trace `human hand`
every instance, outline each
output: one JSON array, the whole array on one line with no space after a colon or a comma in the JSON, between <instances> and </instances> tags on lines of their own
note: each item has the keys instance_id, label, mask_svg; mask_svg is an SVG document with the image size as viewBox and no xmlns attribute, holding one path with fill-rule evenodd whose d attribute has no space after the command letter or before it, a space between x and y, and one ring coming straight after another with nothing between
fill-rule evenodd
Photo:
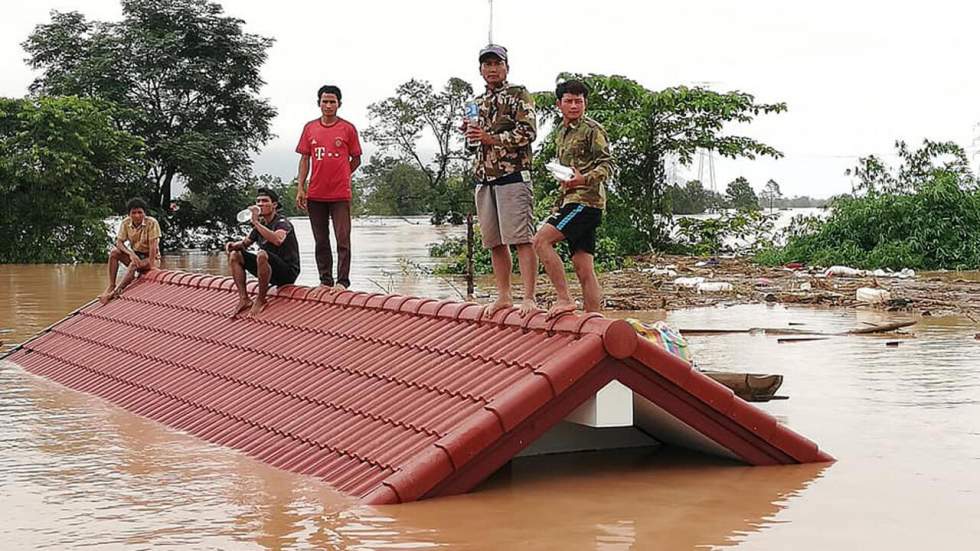
<instances>
[{"instance_id":1,"label":"human hand","mask_svg":"<svg viewBox=\"0 0 980 551\"><path fill-rule=\"evenodd\" d=\"M295 201L297 208L303 211L307 211L307 197L306 192L302 189L298 187Z\"/></svg>"},{"instance_id":2,"label":"human hand","mask_svg":"<svg viewBox=\"0 0 980 551\"><path fill-rule=\"evenodd\" d=\"M467 128L465 132L466 139L469 141L478 141L484 144L494 144L494 137L488 133L482 128L479 126L471 123Z\"/></svg>"},{"instance_id":3,"label":"human hand","mask_svg":"<svg viewBox=\"0 0 980 551\"><path fill-rule=\"evenodd\" d=\"M562 189L565 190L573 189L585 186L585 177L577 168L573 167L573 176L570 180L562 181L561 184Z\"/></svg>"}]
</instances>

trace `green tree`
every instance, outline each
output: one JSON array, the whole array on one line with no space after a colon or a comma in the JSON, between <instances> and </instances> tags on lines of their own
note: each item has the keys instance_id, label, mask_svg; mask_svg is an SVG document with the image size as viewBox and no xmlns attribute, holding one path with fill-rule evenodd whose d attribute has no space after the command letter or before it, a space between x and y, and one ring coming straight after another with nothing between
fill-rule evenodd
<instances>
[{"instance_id":1,"label":"green tree","mask_svg":"<svg viewBox=\"0 0 980 551\"><path fill-rule=\"evenodd\" d=\"M259 74L273 40L243 31L243 20L223 15L221 5L205 0L122 0L122 20L115 22L89 21L78 12L52 12L50 23L39 25L23 44L31 68L41 72L30 88L34 94L85 96L107 100L123 108L120 125L146 142L145 194L156 206L167 207L176 183L181 183L197 198L207 198L208 208L230 209L208 214L223 226L232 222L236 206L213 196L244 188L251 167L250 154L257 151L271 136L270 123L276 110L257 93L264 83Z\"/></svg>"},{"instance_id":2,"label":"green tree","mask_svg":"<svg viewBox=\"0 0 980 551\"><path fill-rule=\"evenodd\" d=\"M89 262L105 260L110 240L105 218L122 210L112 210L116 197L130 197L141 178L142 141L117 127L114 107L107 103L71 97L27 99L0 98L0 232L4 237L0 242L0 262Z\"/></svg>"},{"instance_id":3,"label":"green tree","mask_svg":"<svg viewBox=\"0 0 980 551\"><path fill-rule=\"evenodd\" d=\"M753 189L747 179L743 177L739 177L728 184L725 195L730 207L740 210L759 210L759 200Z\"/></svg>"},{"instance_id":4,"label":"green tree","mask_svg":"<svg viewBox=\"0 0 980 551\"><path fill-rule=\"evenodd\" d=\"M821 265L844 264L861 268L974 269L980 267L980 194L975 176L966 168L966 158L961 148L949 142L934 142L926 140L921 148L913 150L900 141L896 143L900 164L892 168L872 156L861 158L857 167L848 173L856 177L855 194L836 197L831 202L829 217L797 217L783 233L784 246L765 251L757 258L762 262L772 264L800 261Z\"/></svg>"},{"instance_id":5,"label":"green tree","mask_svg":"<svg viewBox=\"0 0 980 551\"><path fill-rule=\"evenodd\" d=\"M767 181L762 193L762 197L770 210L770 212L772 211L776 202L783 197L778 183L775 180L771 179Z\"/></svg>"},{"instance_id":6,"label":"green tree","mask_svg":"<svg viewBox=\"0 0 980 551\"><path fill-rule=\"evenodd\" d=\"M427 175L415 165L396 158L375 156L364 168L362 174L358 179L357 185L364 195L364 208L366 213L374 215L401 216L424 214L429 213L431 189Z\"/></svg>"},{"instance_id":7,"label":"green tree","mask_svg":"<svg viewBox=\"0 0 980 551\"><path fill-rule=\"evenodd\" d=\"M901 193L908 194L918 192L921 187L931 181L933 176L941 174L954 178L962 189L977 189L978 179L971 170L965 151L955 142L936 142L926 139L919 149L912 150L902 139L895 142L896 153L901 162L893 170L874 155L859 158L858 165L844 172L855 180L853 187L856 193Z\"/></svg>"},{"instance_id":8,"label":"green tree","mask_svg":"<svg viewBox=\"0 0 980 551\"><path fill-rule=\"evenodd\" d=\"M459 224L465 214L474 208L469 188L462 177L466 157L458 127L462 117L464 104L473 94L473 88L464 80L451 77L441 91L436 91L429 82L413 79L397 87L394 95L368 106L371 123L364 133L365 138L379 146L382 152L390 154L400 161L417 167L425 177L431 190L431 210L435 224L448 221ZM429 162L419 146L422 139L434 140L437 152Z\"/></svg>"},{"instance_id":9,"label":"green tree","mask_svg":"<svg viewBox=\"0 0 980 551\"><path fill-rule=\"evenodd\" d=\"M682 185L672 185L668 187L667 194L669 210L672 214L699 214L723 205L725 199L716 192L704 188L702 183L697 180L691 180Z\"/></svg>"},{"instance_id":10,"label":"green tree","mask_svg":"<svg viewBox=\"0 0 980 551\"><path fill-rule=\"evenodd\" d=\"M749 123L758 115L783 112L787 107L782 103L769 104L757 102L752 95L737 91L719 93L701 88L675 87L653 92L627 77L595 74L585 75L562 73L558 80L574 78L584 81L590 88L588 114L606 127L618 168L618 175L609 188L609 203L601 231L621 245L623 253L642 253L656 247L670 246L670 229L672 222L668 203L665 159L672 155L683 164L690 163L699 148L715 151L722 156L732 158L780 157L781 153L772 147L746 136L728 134L725 129L729 123ZM553 92L542 92L535 95L540 116L552 124L553 131L544 141L536 156L536 181L548 183L540 187L539 194L553 194L556 186L540 167L554 157L554 131L560 120Z\"/></svg>"}]
</instances>

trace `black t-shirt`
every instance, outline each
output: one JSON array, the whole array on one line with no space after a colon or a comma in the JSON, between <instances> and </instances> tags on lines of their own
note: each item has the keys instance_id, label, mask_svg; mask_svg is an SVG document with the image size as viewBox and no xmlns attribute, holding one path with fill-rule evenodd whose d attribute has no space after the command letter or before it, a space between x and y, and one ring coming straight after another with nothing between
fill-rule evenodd
<instances>
[{"instance_id":1,"label":"black t-shirt","mask_svg":"<svg viewBox=\"0 0 980 551\"><path fill-rule=\"evenodd\" d=\"M300 269L300 258L297 240L291 224L288 220L277 212L272 219L266 226L273 232L280 230L286 230L286 238L280 246L276 246L269 242L254 228L249 235L248 239L256 244L262 249L269 253L274 254L280 258L292 268L298 272Z\"/></svg>"}]
</instances>

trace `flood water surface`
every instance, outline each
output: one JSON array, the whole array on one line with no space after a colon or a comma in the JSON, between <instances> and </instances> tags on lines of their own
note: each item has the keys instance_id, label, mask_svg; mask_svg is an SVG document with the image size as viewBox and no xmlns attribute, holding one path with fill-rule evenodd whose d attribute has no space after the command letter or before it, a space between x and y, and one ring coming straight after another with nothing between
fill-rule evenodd
<instances>
[{"instance_id":1,"label":"flood water surface","mask_svg":"<svg viewBox=\"0 0 980 551\"><path fill-rule=\"evenodd\" d=\"M980 508L980 347L975 323L961 318L925 318L912 329L916 338L838 337L813 342L780 344L774 336L739 334L688 338L698 366L706 369L782 373L786 379L780 393L791 398L759 405L836 457L834 464L755 468L688 452L658 448L532 457L515 460L470 494L396 506L362 507L316 480L276 470L228 449L212 445L29 374L10 362L0 362L0 536L3 549L312 549L718 549L921 549L972 548L980 535L975 519ZM104 287L104 266L0 266L0 340L17 343L87 302ZM404 222L375 222L355 228L354 288L452 298L456 292L444 281L399 270L399 257L424 261L425 244L438 238L433 228ZM904 319L896 314L751 305L670 312L666 319L679 328L799 327L837 333L867 323ZM190 254L168 259L166 267L221 273L226 269L220 256ZM316 283L309 254L304 262L304 283ZM655 320L664 313L610 313Z\"/></svg>"}]
</instances>

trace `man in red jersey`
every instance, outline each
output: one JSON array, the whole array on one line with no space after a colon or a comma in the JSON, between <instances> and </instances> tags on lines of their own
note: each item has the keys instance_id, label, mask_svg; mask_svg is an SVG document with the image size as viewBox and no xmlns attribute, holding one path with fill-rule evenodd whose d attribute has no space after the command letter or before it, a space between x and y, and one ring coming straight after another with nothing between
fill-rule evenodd
<instances>
[{"instance_id":1,"label":"man in red jersey","mask_svg":"<svg viewBox=\"0 0 980 551\"><path fill-rule=\"evenodd\" d=\"M351 256L350 242L351 220L351 175L360 164L362 152L356 128L350 123L336 115L341 103L341 91L337 86L325 85L318 90L318 102L322 116L305 125L296 149L300 156L296 203L298 208L308 212L315 243L315 256L321 285L348 288ZM330 241L329 226L332 219L337 246L338 266L336 281L333 276L333 256Z\"/></svg>"}]
</instances>

